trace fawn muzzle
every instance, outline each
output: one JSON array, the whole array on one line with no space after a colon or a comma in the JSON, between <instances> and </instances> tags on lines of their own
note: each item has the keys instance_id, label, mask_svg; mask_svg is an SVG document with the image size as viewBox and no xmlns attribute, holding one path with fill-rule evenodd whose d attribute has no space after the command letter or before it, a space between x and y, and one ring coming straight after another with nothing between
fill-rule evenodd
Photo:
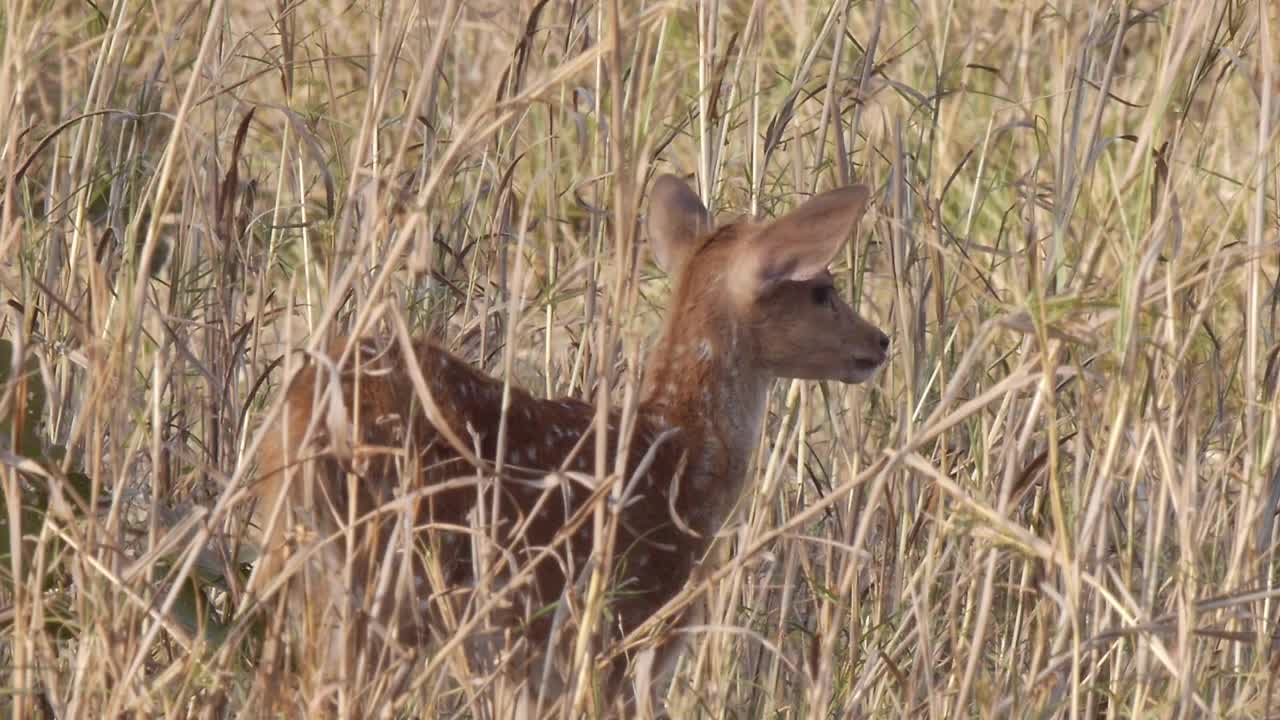
<instances>
[{"instance_id":1,"label":"fawn muzzle","mask_svg":"<svg viewBox=\"0 0 1280 720\"><path fill-rule=\"evenodd\" d=\"M851 372L845 381L849 383L860 383L870 378L879 367L885 363L890 345L890 338L883 332L859 316L856 316L858 326L851 356Z\"/></svg>"}]
</instances>

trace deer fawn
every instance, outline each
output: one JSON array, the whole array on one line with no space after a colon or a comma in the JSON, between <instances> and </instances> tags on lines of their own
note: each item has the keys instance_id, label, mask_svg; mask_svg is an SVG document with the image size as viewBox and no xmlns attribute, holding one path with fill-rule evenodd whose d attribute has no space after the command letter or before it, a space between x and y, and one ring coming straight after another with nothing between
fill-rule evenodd
<instances>
[{"instance_id":1,"label":"deer fawn","mask_svg":"<svg viewBox=\"0 0 1280 720\"><path fill-rule=\"evenodd\" d=\"M306 587L288 606L290 614L323 627L315 652L356 659L362 669L403 666L426 646L452 651L451 632L479 613L489 629L469 625L461 662L513 670L531 692L556 699L567 686L551 657L571 644L594 562L606 554L612 558L602 630L615 638L641 624L681 589L743 492L749 461L762 429L768 390L775 377L863 382L885 361L890 339L839 298L827 268L858 224L869 198L866 186L853 186L824 193L772 223L737 221L711 231L708 211L690 187L674 176L661 176L651 190L647 224L657 262L676 279L662 336L648 357L641 404L633 421L615 412L608 420L608 458L627 462L604 482L590 474L595 459L594 406L577 400L542 400L512 386L504 412L504 386L431 342L356 342L346 361L338 361L349 341L340 340L325 358L304 368L287 390L285 415L265 440L259 457L258 516L265 530L264 556L249 588L260 593L291 561ZM632 703L630 683L620 684L628 660L620 656L610 664L601 696ZM662 676L671 670L678 649L668 640L658 649ZM291 540L300 526L319 542L308 550ZM601 501L612 520L600 526L593 517ZM327 612L353 619L345 623L322 619ZM349 679L357 667L329 669Z\"/></svg>"}]
</instances>

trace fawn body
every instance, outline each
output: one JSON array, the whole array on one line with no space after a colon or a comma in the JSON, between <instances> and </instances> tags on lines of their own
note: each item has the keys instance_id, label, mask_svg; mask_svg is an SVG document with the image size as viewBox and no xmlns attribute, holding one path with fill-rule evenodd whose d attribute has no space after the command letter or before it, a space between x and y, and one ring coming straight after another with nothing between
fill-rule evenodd
<instances>
[{"instance_id":1,"label":"fawn body","mask_svg":"<svg viewBox=\"0 0 1280 720\"><path fill-rule=\"evenodd\" d=\"M869 192L861 185L825 193L772 223L734 222L711 232L707 209L683 181L666 175L654 182L647 223L656 260L676 278L661 339L649 355L640 407L630 427L616 414L608 419L609 468L614 467L620 441L629 444L624 472L602 487L594 484L594 406L575 400L541 400L511 386L503 433L503 385L427 340L416 341L410 349L395 342L359 341L341 368L325 361L304 367L288 390L285 417L264 441L259 460L259 516L267 531L264 562L250 586L260 590L285 566L285 528L298 517L326 543L302 575L308 615L344 606L361 618L354 635L338 641L322 631L319 652L361 647L374 666L429 644L439 647L457 618L506 588L508 601L490 613L490 635L475 632L467 646L473 661L494 665L505 643L525 650L505 657L533 689L559 691L565 680L539 662L574 636L571 619L582 606L571 590L590 575L589 558L611 541L613 571L605 631L633 630L680 590L739 498L762 426L769 386L776 377L862 382L885 360L889 339L838 298L826 269L862 216ZM617 518L612 538L594 538L593 509L602 500ZM625 659L615 660L605 693L617 691ZM349 341L339 340L327 357L337 359ZM665 671L676 653L663 648Z\"/></svg>"}]
</instances>

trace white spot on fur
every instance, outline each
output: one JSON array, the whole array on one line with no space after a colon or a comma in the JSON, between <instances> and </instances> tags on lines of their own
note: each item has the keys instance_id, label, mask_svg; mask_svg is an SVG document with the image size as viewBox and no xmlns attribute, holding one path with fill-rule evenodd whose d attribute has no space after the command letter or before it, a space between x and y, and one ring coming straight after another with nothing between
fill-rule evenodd
<instances>
[{"instance_id":1,"label":"white spot on fur","mask_svg":"<svg viewBox=\"0 0 1280 720\"><path fill-rule=\"evenodd\" d=\"M698 344L698 355L701 360L706 361L710 359L713 352L713 348L710 340L706 338L702 338Z\"/></svg>"}]
</instances>

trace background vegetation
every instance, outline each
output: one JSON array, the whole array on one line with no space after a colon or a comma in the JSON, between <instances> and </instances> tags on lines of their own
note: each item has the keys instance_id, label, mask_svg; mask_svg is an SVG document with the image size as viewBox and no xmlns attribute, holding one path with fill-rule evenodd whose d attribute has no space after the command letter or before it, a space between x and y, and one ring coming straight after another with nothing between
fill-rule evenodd
<instances>
[{"instance_id":1,"label":"background vegetation","mask_svg":"<svg viewBox=\"0 0 1280 720\"><path fill-rule=\"evenodd\" d=\"M780 382L773 393L754 486L698 600L711 610L671 690L673 717L938 717L1261 716L1280 713L1276 536L1278 154L1280 5L1273 2L808 1L298 0L271 2L5 0L0 18L0 285L4 286L0 560L6 712L15 717L303 716L309 699L258 671L262 639L280 631L279 617L239 610L252 549L245 523L253 447L301 350L319 348L333 332L386 332L396 315L418 332L436 332L468 359L545 394L590 397L600 382L627 398L669 289L637 231L646 182L656 171L688 172L716 212L773 214L850 180L874 186L874 206L837 270L843 292L894 338L891 365L866 387ZM500 702L480 677L464 697L434 676L370 705L355 687L341 708L351 715L478 717Z\"/></svg>"}]
</instances>

